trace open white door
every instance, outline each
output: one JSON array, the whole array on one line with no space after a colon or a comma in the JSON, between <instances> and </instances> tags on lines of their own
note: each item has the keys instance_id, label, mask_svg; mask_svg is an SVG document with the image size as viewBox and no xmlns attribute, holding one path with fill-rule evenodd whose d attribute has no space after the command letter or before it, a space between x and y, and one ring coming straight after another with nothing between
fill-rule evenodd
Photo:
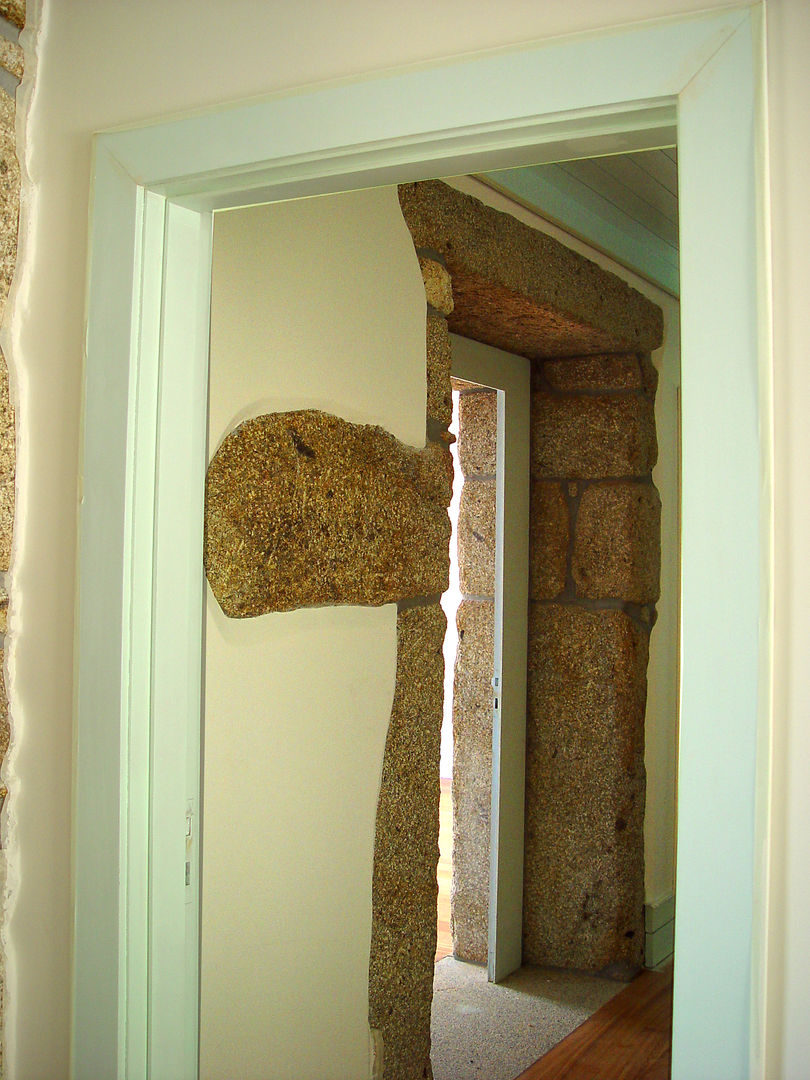
<instances>
[{"instance_id":1,"label":"open white door","mask_svg":"<svg viewBox=\"0 0 810 1080\"><path fill-rule=\"evenodd\" d=\"M453 375L497 390L495 625L493 660L493 720L488 949L488 980L500 981L522 965L522 941L528 579L529 512L530 360L451 334Z\"/></svg>"}]
</instances>

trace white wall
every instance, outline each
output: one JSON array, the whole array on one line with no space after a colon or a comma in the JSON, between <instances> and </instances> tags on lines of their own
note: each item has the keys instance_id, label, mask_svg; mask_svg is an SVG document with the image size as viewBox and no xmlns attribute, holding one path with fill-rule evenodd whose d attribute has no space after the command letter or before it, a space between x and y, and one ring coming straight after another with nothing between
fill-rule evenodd
<instances>
[{"instance_id":1,"label":"white wall","mask_svg":"<svg viewBox=\"0 0 810 1080\"><path fill-rule=\"evenodd\" d=\"M87 0L47 2L40 48L37 93L31 104L20 258L12 320L10 367L21 435L18 471L19 491L11 623L15 635L8 661L15 745L7 768L13 799L5 825L15 906L9 925L8 1074L17 1080L64 1077L69 1057L70 833L75 535L91 134L95 130L313 82L571 32L705 8L705 0L558 0L528 6L523 0L502 0L494 19L490 0L408 0L329 1L233 0L227 7L190 0L145 0L131 5ZM810 747L810 665L810 575L804 554L810 545L806 474L810 440L804 404L810 399L810 370L804 357L810 334L810 309L802 297L810 274L810 214L804 190L809 167L806 128L808 8L804 0L770 0L768 7L775 332L776 521L774 558L776 611L774 728L777 772L773 800L772 950L767 1003L771 1028L769 1078L799 1078L810 1055L810 991L804 976L810 944L803 903L808 891L810 792L804 778ZM28 13L36 24L38 4L33 0Z\"/></svg>"},{"instance_id":2,"label":"white wall","mask_svg":"<svg viewBox=\"0 0 810 1080\"><path fill-rule=\"evenodd\" d=\"M201 1078L219 1080L232 1076L266 1080L269 1061L275 1078L322 1080L363 1076L368 1062L368 978L374 833L383 754L393 698L396 666L396 606L311 609L240 620L227 619L207 589L203 874L201 938ZM209 442L211 452L240 420L267 412L317 407L355 422L380 424L414 446L425 444L425 300L421 274L394 187L220 213L215 218L212 288Z\"/></svg>"}]
</instances>

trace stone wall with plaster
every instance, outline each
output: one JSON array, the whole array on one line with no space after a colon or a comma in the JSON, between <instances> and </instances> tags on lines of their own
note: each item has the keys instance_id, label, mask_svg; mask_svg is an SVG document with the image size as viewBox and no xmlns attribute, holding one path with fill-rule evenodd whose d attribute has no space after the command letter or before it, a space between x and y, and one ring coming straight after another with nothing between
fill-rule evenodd
<instances>
[{"instance_id":1,"label":"stone wall with plaster","mask_svg":"<svg viewBox=\"0 0 810 1080\"><path fill-rule=\"evenodd\" d=\"M643 963L643 920L644 726L648 643L659 592L660 552L660 499L650 476L658 454L653 412L657 373L645 355L614 354L534 362L532 378L530 597L524 893L524 959L531 963L594 970L630 971Z\"/></svg>"},{"instance_id":2,"label":"stone wall with plaster","mask_svg":"<svg viewBox=\"0 0 810 1080\"><path fill-rule=\"evenodd\" d=\"M493 390L464 386L459 392L459 463L463 478L457 532L459 575L462 600L457 613L458 645L454 678L453 717L453 866L451 901L451 920L454 955L461 960L484 964L488 958L489 860L492 784L492 734L495 560L497 394Z\"/></svg>"},{"instance_id":3,"label":"stone wall with plaster","mask_svg":"<svg viewBox=\"0 0 810 1080\"><path fill-rule=\"evenodd\" d=\"M451 331L533 360L526 820L524 916L524 960L556 966L625 972L643 959L643 909L644 723L649 630L654 620L660 565L660 502L650 477L657 453L654 413L656 375L648 356L663 340L661 309L612 274L532 228L438 181L400 187L400 203L418 251L434 253L451 275L454 306L448 318ZM474 792L484 781L469 777Z\"/></svg>"},{"instance_id":4,"label":"stone wall with plaster","mask_svg":"<svg viewBox=\"0 0 810 1080\"><path fill-rule=\"evenodd\" d=\"M0 325L3 321L16 260L20 186L20 173L16 150L16 120L15 93L23 74L23 52L19 42L19 34L25 24L25 0L0 0ZM4 672L8 601L8 575L10 571L15 500L16 433L14 412L9 389L9 374L5 355L0 345L0 771L10 740L9 713ZM3 974L3 958L0 954L0 1075L3 1075L4 1039L2 1026L5 1009L5 984ZM0 845L0 894L5 892L5 855ZM4 804L7 793L5 785L0 779L0 809Z\"/></svg>"},{"instance_id":5,"label":"stone wall with plaster","mask_svg":"<svg viewBox=\"0 0 810 1080\"><path fill-rule=\"evenodd\" d=\"M643 552L613 552L613 540L585 524L615 504L615 537L625 537L622 522L634 520L634 495L653 465L655 441L650 387L632 382L634 357L660 343L659 310L619 280L548 238L437 182L400 187L400 204L419 259L426 296L426 449L413 451L378 427L350 423L312 408L246 420L226 437L211 462L207 480L205 559L209 580L224 612L236 618L312 605L398 603L396 689L385 749L376 823L369 979L369 1020L384 1035L386 1080L430 1080L430 1023L436 931L440 731L442 714L444 618L438 603L449 569L447 506L450 500L451 355L449 329L535 359L533 470L549 513L536 512L532 532L566 536L565 568L541 565L553 559L544 538L532 574L541 589L559 586L548 609L535 589L533 596L532 724L546 741L554 734L558 704L571 729L561 744L564 758L598 760L582 729L598 731L608 775L586 805L580 831L558 829L574 843L549 848L549 857L594 858L600 870L620 875L613 888L623 899L627 881L643 891L643 862L635 863L635 839L643 811L643 768L638 788L637 749L643 748L645 637L641 630L646 592L626 601L602 596L617 581L651 579ZM474 552L494 547L494 514L481 449L470 444L463 450L471 481L466 513L482 521L481 541L472 530L462 589L471 597L492 597L493 576ZM539 891L527 886L527 906L536 895L564 913L571 889L552 896L543 851L527 851L530 879L543 881ZM485 601L458 616L472 653L483 653L489 628ZM635 783L632 806L614 797L622 767ZM561 814L549 799L539 804L530 778L528 801L550 820ZM571 530L572 500L584 502L581 531ZM583 356L622 353L599 362L596 383ZM619 368L628 385L604 383L603 369ZM636 380L650 380L649 364L636 359ZM561 771L562 782L586 791L575 773ZM593 966L570 948L567 966ZM603 829L605 812L618 839L610 845ZM561 486L569 480L590 484L587 491ZM560 373L553 366L559 356L572 357Z\"/></svg>"},{"instance_id":6,"label":"stone wall with plaster","mask_svg":"<svg viewBox=\"0 0 810 1080\"><path fill-rule=\"evenodd\" d=\"M447 511L453 487L448 428L452 415L449 336L445 314L452 305L446 271L430 259L419 260L426 292L426 446L421 450L408 447L378 426L356 424L314 409L264 415L244 421L222 441L207 471L204 558L209 584L224 613L234 619L315 606L398 604L395 696L385 747L377 813L372 890L372 933L369 976L369 1021L384 1036L386 1080L430 1078L430 1024L436 933L440 737L443 707L443 642L447 623L438 601L448 586L450 524Z\"/></svg>"}]
</instances>

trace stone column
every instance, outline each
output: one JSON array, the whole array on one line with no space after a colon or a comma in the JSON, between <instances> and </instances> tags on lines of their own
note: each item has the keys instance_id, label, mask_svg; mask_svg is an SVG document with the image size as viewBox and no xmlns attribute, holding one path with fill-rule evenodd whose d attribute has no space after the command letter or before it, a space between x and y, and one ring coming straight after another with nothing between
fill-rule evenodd
<instances>
[{"instance_id":1,"label":"stone column","mask_svg":"<svg viewBox=\"0 0 810 1080\"><path fill-rule=\"evenodd\" d=\"M433 1080L430 1059L430 1027L437 932L437 881L440 781L440 746L444 688L443 642L447 623L437 595L413 598L399 605L396 691L385 751L376 826L372 903L372 933L369 978L369 1022L382 1032L384 1047L384 1080ZM451 282L445 267L428 252L417 251L426 294L426 429L428 444L437 453L443 448L447 471L447 501L449 505L452 476L448 428L452 418L450 337L445 316L453 309ZM449 546L435 552L449 575Z\"/></svg>"},{"instance_id":2,"label":"stone column","mask_svg":"<svg viewBox=\"0 0 810 1080\"><path fill-rule=\"evenodd\" d=\"M497 401L496 392L488 389L461 389L459 401L459 461L464 480L461 494L458 527L458 560L462 600L457 613L458 645L454 683L453 720L453 871L451 897L451 922L455 957L467 961L486 964L488 943L489 860L491 805L494 612Z\"/></svg>"},{"instance_id":3,"label":"stone column","mask_svg":"<svg viewBox=\"0 0 810 1080\"><path fill-rule=\"evenodd\" d=\"M659 592L660 546L660 499L650 476L657 454L653 406L657 376L647 356L623 354L535 362L532 370L532 463L524 937L524 959L529 963L626 974L643 963L643 908L644 724L648 643Z\"/></svg>"}]
</instances>

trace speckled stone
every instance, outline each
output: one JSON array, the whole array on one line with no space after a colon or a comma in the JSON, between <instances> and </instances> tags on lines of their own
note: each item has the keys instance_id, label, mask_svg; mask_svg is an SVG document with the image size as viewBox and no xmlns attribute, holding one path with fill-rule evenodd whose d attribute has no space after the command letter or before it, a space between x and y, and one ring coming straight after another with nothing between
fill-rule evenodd
<instances>
[{"instance_id":1,"label":"speckled stone","mask_svg":"<svg viewBox=\"0 0 810 1080\"><path fill-rule=\"evenodd\" d=\"M627 615L617 611L586 611L572 606L532 604L530 614L526 786L526 838L524 880L524 962L589 970L631 970L642 963L644 933L643 914L644 892L643 829L645 784L644 761L644 723L648 637Z\"/></svg>"},{"instance_id":2,"label":"speckled stone","mask_svg":"<svg viewBox=\"0 0 810 1080\"><path fill-rule=\"evenodd\" d=\"M0 0L0 15L21 29L25 26L26 8L25 0Z\"/></svg>"},{"instance_id":3,"label":"speckled stone","mask_svg":"<svg viewBox=\"0 0 810 1080\"><path fill-rule=\"evenodd\" d=\"M17 78L21 80L24 70L24 54L22 49L18 44L0 36L0 65Z\"/></svg>"},{"instance_id":4,"label":"speckled stone","mask_svg":"<svg viewBox=\"0 0 810 1080\"><path fill-rule=\"evenodd\" d=\"M582 496L577 517L572 563L572 572L578 596L592 599L615 598L640 604L654 603L660 595L661 523L661 500L656 488L650 483L619 482L588 485Z\"/></svg>"},{"instance_id":5,"label":"speckled stone","mask_svg":"<svg viewBox=\"0 0 810 1080\"><path fill-rule=\"evenodd\" d=\"M12 546L15 503L15 474L16 456L14 411L10 403L8 374L4 357L0 349L0 571L7 572L10 564Z\"/></svg>"},{"instance_id":6,"label":"speckled stone","mask_svg":"<svg viewBox=\"0 0 810 1080\"><path fill-rule=\"evenodd\" d=\"M621 355L608 355L548 360L542 366L542 371L552 388L561 391L591 390L612 391L630 389L642 389L644 385L639 357L633 354Z\"/></svg>"},{"instance_id":7,"label":"speckled stone","mask_svg":"<svg viewBox=\"0 0 810 1080\"><path fill-rule=\"evenodd\" d=\"M382 428L355 424L314 410L266 415L243 423L223 441L209 465L206 492L204 556L209 583L226 616L245 617L309 606L340 604L379 604L442 593L448 586L450 525L446 510L451 494L450 452L438 443L417 451L402 444Z\"/></svg>"},{"instance_id":8,"label":"speckled stone","mask_svg":"<svg viewBox=\"0 0 810 1080\"><path fill-rule=\"evenodd\" d=\"M385 1080L424 1080L433 1076L430 1066L430 1023L437 930L437 892L440 736L443 710L444 661L442 651L447 621L439 604L401 610L397 623L398 642L396 687L384 758L376 826L372 899L372 928L369 979L370 1027L382 1030L384 1043Z\"/></svg>"},{"instance_id":9,"label":"speckled stone","mask_svg":"<svg viewBox=\"0 0 810 1080\"><path fill-rule=\"evenodd\" d=\"M482 480L467 479L462 488L459 511L457 536L460 589L463 594L477 596L494 596L496 540L496 487L494 478Z\"/></svg>"},{"instance_id":10,"label":"speckled stone","mask_svg":"<svg viewBox=\"0 0 810 1080\"><path fill-rule=\"evenodd\" d=\"M455 308L449 319L450 330L509 351L532 357L581 356L596 353L624 351L649 352L662 341L663 325L661 310L621 280L547 235L436 180L399 186L400 206L417 248L431 248L443 257L452 279Z\"/></svg>"},{"instance_id":11,"label":"speckled stone","mask_svg":"<svg viewBox=\"0 0 810 1080\"><path fill-rule=\"evenodd\" d=\"M531 423L531 466L533 475L540 477L578 479L642 476L650 473L657 459L657 444L653 402L649 397L639 394L608 396L558 395L535 392L532 396Z\"/></svg>"},{"instance_id":12,"label":"speckled stone","mask_svg":"<svg viewBox=\"0 0 810 1080\"><path fill-rule=\"evenodd\" d=\"M0 763L1 765L9 746L10 736L9 714L4 672L4 650L0 650ZM0 807L2 803L0 800Z\"/></svg>"},{"instance_id":13,"label":"speckled stone","mask_svg":"<svg viewBox=\"0 0 810 1080\"><path fill-rule=\"evenodd\" d=\"M531 600L554 599L565 589L570 538L569 508L561 484L549 481L531 480L530 509L529 574L529 595Z\"/></svg>"},{"instance_id":14,"label":"speckled stone","mask_svg":"<svg viewBox=\"0 0 810 1080\"><path fill-rule=\"evenodd\" d=\"M458 607L457 618L459 640L455 671L453 706L453 857L451 897L451 917L454 955L461 960L486 964L488 941L489 856L491 804L493 690L491 685L494 641L494 602L465 600Z\"/></svg>"},{"instance_id":15,"label":"speckled stone","mask_svg":"<svg viewBox=\"0 0 810 1080\"><path fill-rule=\"evenodd\" d=\"M465 391L459 395L459 426L458 443L459 463L464 476L483 475L494 475L496 470L497 428L497 395L495 391Z\"/></svg>"},{"instance_id":16,"label":"speckled stone","mask_svg":"<svg viewBox=\"0 0 810 1080\"><path fill-rule=\"evenodd\" d=\"M15 102L4 90L0 89L0 320L2 318L16 262L20 184L20 173L16 153Z\"/></svg>"},{"instance_id":17,"label":"speckled stone","mask_svg":"<svg viewBox=\"0 0 810 1080\"><path fill-rule=\"evenodd\" d=\"M424 284L427 303L443 315L449 315L453 309L452 283L450 276L445 267L434 260L420 255L419 262Z\"/></svg>"},{"instance_id":18,"label":"speckled stone","mask_svg":"<svg viewBox=\"0 0 810 1080\"><path fill-rule=\"evenodd\" d=\"M448 427L452 420L451 353L451 345L446 319L440 316L428 314L426 329L426 413L428 418L437 421L444 427Z\"/></svg>"}]
</instances>

